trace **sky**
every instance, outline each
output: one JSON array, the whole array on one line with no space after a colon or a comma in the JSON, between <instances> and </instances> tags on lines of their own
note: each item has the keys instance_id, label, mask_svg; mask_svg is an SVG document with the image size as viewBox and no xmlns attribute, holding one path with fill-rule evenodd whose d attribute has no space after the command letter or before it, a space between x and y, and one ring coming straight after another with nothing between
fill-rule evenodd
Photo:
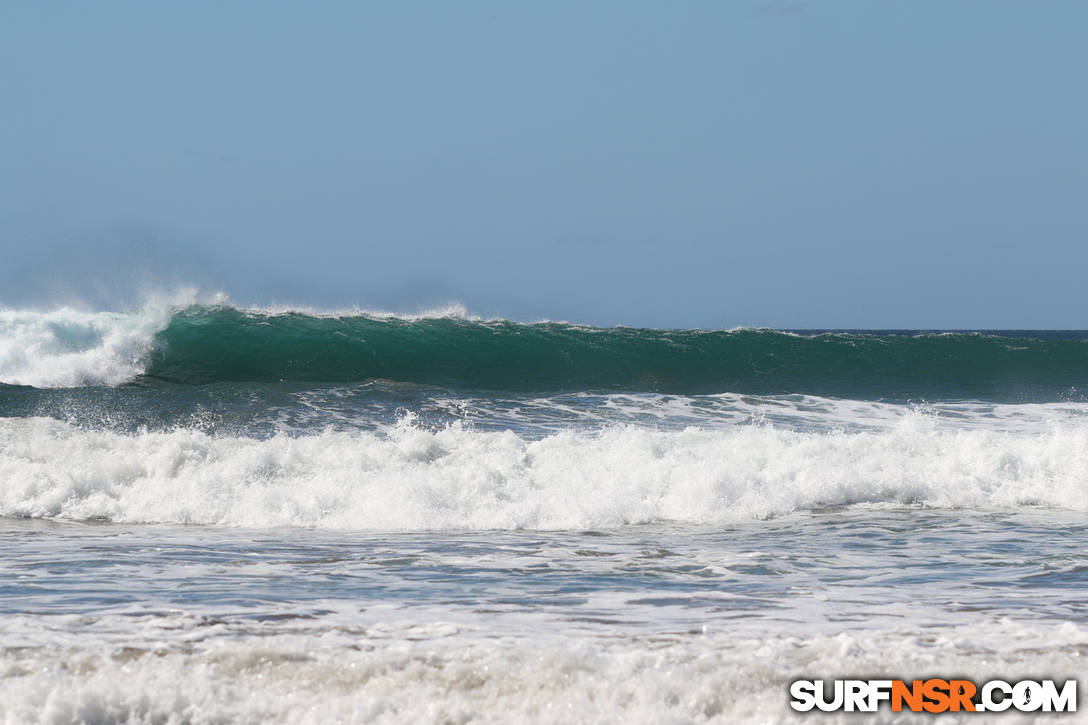
<instances>
[{"instance_id":1,"label":"sky","mask_svg":"<svg viewBox=\"0 0 1088 725\"><path fill-rule=\"evenodd\" d=\"M395 2L39 2L4 0L0 10L0 306L131 306L147 293L191 285L241 303L413 311L457 302L479 316L667 327L894 328L1088 328L1088 92L1088 2L979 0L890 2L716 1Z\"/></svg>"}]
</instances>

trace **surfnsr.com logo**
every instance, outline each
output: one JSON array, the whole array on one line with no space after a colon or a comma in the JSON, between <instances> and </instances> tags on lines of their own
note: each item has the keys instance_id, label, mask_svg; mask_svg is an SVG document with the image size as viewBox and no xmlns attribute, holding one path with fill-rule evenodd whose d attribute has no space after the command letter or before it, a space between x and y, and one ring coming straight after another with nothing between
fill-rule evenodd
<instances>
[{"instance_id":1,"label":"surfnsr.com logo","mask_svg":"<svg viewBox=\"0 0 1088 725\"><path fill-rule=\"evenodd\" d=\"M980 685L968 680L931 678L924 680L905 680L849 679L828 681L820 680L796 680L790 684L790 705L795 711L806 712L816 709L822 711L875 712L886 703L893 712L907 711L933 713L956 712L1001 712L1011 709L1023 712L1075 712L1077 708L1077 680L1067 680L1059 686L1054 680L1024 680L1012 683L1001 680L991 680Z\"/></svg>"}]
</instances>

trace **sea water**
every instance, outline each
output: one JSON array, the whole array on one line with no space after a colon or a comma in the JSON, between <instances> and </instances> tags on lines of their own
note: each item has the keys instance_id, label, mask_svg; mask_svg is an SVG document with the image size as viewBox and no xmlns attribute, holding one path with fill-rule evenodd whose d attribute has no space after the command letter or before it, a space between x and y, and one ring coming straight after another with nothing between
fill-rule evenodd
<instances>
[{"instance_id":1,"label":"sea water","mask_svg":"<svg viewBox=\"0 0 1088 725\"><path fill-rule=\"evenodd\" d=\"M268 722L778 722L802 718L789 708L788 682L800 678L963 676L968 679L1079 678L1088 649L1088 401L1088 335L1081 333L671 331L476 320L456 311L410 318L361 313L241 309L219 305L148 309L134 313L5 311L0 321L0 722L179 723ZM878 720L910 719L884 710Z\"/></svg>"}]
</instances>

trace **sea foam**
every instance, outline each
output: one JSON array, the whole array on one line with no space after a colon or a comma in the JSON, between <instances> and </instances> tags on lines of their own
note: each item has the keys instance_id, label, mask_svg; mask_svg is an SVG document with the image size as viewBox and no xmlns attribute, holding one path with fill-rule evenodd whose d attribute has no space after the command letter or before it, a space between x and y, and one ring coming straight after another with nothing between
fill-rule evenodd
<instances>
[{"instance_id":1,"label":"sea foam","mask_svg":"<svg viewBox=\"0 0 1088 725\"><path fill-rule=\"evenodd\" d=\"M897 630L845 632L835 635L795 633L737 636L724 629L706 634L606 637L533 633L495 638L444 623L392 629L332 627L313 633L270 624L259 636L239 637L223 624L183 615L158 618L127 615L102 622L125 636L123 645L67 622L11 616L10 629L32 633L44 630L49 646L13 647L0 653L0 722L248 723L569 722L691 722L724 723L812 722L788 709L788 682L815 674L864 673L892 678L932 672L971 673L974 680L1038 678L1041 673L1076 673L1081 667L1088 634L1076 624L979 620L934 634L905 625ZM878 721L931 723L928 716L884 711ZM820 723L857 723L856 714L827 713ZM1026 722L1013 713L1005 722Z\"/></svg>"},{"instance_id":2,"label":"sea foam","mask_svg":"<svg viewBox=\"0 0 1088 725\"><path fill-rule=\"evenodd\" d=\"M89 312L66 308L45 312L2 310L0 314L0 383L40 387L71 387L85 385L115 385L125 382L142 372L155 335L169 324L172 310L168 307L149 307L137 313Z\"/></svg>"},{"instance_id":3,"label":"sea foam","mask_svg":"<svg viewBox=\"0 0 1088 725\"><path fill-rule=\"evenodd\" d=\"M605 528L664 521L710 524L762 519L798 511L863 504L987 508L1046 506L1088 511L1088 426L1063 424L1042 432L943 429L925 415L910 414L887 430L864 432L800 432L755 425L719 430L658 431L621 425L594 432L561 432L532 440L511 432L479 432L453 426L437 431L423 430L407 418L386 432L331 432L260 439L214 435L192 430L130 434L84 429L51 418L0 419L0 516L235 526L414 531L452 529L572 529Z\"/></svg>"}]
</instances>

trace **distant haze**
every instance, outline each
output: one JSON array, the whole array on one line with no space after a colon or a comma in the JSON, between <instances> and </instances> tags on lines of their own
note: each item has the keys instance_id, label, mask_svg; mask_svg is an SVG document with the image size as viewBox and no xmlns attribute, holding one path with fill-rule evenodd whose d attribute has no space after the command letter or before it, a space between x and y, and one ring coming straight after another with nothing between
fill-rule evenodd
<instances>
[{"instance_id":1,"label":"distant haze","mask_svg":"<svg viewBox=\"0 0 1088 725\"><path fill-rule=\"evenodd\" d=\"M189 285L245 303L414 310L458 301L477 315L666 327L1088 328L1088 94L1088 4L1081 2L567 2L535 3L31 2L0 4L0 306L131 306L151 291Z\"/></svg>"}]
</instances>

